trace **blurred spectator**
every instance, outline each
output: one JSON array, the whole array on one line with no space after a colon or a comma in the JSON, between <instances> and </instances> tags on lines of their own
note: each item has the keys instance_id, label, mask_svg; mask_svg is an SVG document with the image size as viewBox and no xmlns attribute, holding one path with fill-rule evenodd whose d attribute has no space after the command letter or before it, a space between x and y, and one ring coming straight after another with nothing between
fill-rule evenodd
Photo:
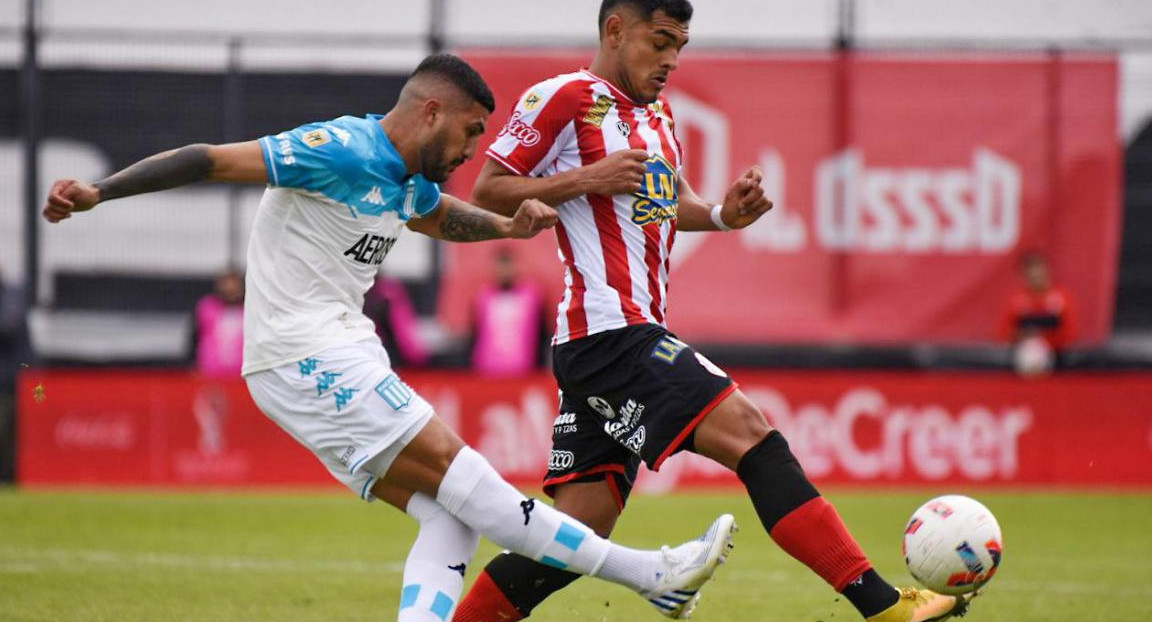
<instances>
[{"instance_id":1,"label":"blurred spectator","mask_svg":"<svg viewBox=\"0 0 1152 622\"><path fill-rule=\"evenodd\" d=\"M419 335L416 312L404 284L397 279L381 275L365 296L364 313L376 324L376 331L395 368L420 367L428 364L429 354Z\"/></svg>"},{"instance_id":2,"label":"blurred spectator","mask_svg":"<svg viewBox=\"0 0 1152 622\"><path fill-rule=\"evenodd\" d=\"M196 366L201 375L207 378L239 378L242 364L243 340L243 313L244 283L243 276L236 270L230 269L217 276L214 293L204 297L198 302L195 315L196 327Z\"/></svg>"},{"instance_id":3,"label":"blurred spectator","mask_svg":"<svg viewBox=\"0 0 1152 622\"><path fill-rule=\"evenodd\" d=\"M515 255L508 246L497 250L493 258L493 278L477 295L474 306L472 366L477 373L489 376L513 376L527 373L543 365L549 345L549 334L545 319L543 294L537 283L520 277Z\"/></svg>"},{"instance_id":4,"label":"blurred spectator","mask_svg":"<svg viewBox=\"0 0 1152 622\"><path fill-rule=\"evenodd\" d=\"M1017 371L1024 375L1040 375L1063 366L1065 352L1075 337L1076 327L1075 306L1069 293L1053 283L1046 259L1040 253L1028 253L1021 258L1020 269L1026 287L1011 296L1002 322L1002 337L1012 344L1014 361Z\"/></svg>"},{"instance_id":5,"label":"blurred spectator","mask_svg":"<svg viewBox=\"0 0 1152 622\"><path fill-rule=\"evenodd\" d=\"M14 476L15 428L15 412L14 403L16 378L22 364L29 362L30 352L22 291L15 287L8 285L0 277L0 482L11 482Z\"/></svg>"}]
</instances>

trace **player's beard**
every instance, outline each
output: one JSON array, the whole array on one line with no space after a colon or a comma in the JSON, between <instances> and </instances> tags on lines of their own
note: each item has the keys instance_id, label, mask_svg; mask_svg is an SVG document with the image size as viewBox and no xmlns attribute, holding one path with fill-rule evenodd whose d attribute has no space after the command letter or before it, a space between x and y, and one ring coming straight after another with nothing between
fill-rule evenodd
<instances>
[{"instance_id":1,"label":"player's beard","mask_svg":"<svg viewBox=\"0 0 1152 622\"><path fill-rule=\"evenodd\" d=\"M447 180L451 171L452 163L446 161L444 146L447 140L443 134L436 134L422 146L420 154L421 155L422 173L426 179L435 183L441 183Z\"/></svg>"}]
</instances>

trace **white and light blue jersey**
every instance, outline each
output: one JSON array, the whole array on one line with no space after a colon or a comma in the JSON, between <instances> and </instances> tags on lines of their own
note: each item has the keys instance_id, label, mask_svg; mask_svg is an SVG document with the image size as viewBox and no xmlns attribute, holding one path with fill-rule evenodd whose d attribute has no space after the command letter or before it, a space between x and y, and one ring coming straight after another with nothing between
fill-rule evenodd
<instances>
[{"instance_id":1,"label":"white and light blue jersey","mask_svg":"<svg viewBox=\"0 0 1152 622\"><path fill-rule=\"evenodd\" d=\"M379 266L410 219L425 216L439 207L440 193L438 186L419 175L408 176L404 162L379 123L379 114L362 118L347 116L260 138L270 185L263 196L254 222L247 257L243 375L303 359L329 346L376 339L375 326L362 312L364 295L374 282Z\"/></svg>"}]
</instances>

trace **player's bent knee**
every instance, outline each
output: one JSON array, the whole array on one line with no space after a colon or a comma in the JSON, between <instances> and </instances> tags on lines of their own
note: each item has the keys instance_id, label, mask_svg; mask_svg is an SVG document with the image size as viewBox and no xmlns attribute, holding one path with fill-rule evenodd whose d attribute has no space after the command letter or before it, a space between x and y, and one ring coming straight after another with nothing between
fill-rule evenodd
<instances>
[{"instance_id":1,"label":"player's bent knee","mask_svg":"<svg viewBox=\"0 0 1152 622\"><path fill-rule=\"evenodd\" d=\"M697 453L713 459L734 470L743 456L752 448L762 441L772 430L763 413L742 393L737 391L723 402L701 422L694 435L694 443Z\"/></svg>"}]
</instances>

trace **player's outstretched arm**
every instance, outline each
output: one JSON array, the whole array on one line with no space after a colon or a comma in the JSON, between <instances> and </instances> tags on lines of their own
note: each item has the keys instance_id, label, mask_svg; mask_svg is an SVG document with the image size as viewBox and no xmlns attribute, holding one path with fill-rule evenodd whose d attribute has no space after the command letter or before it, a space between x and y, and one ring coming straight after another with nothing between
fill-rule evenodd
<instances>
[{"instance_id":1,"label":"player's outstretched arm","mask_svg":"<svg viewBox=\"0 0 1152 622\"><path fill-rule=\"evenodd\" d=\"M714 205L706 202L695 193L685 179L681 178L679 184L679 199L677 228L686 231L710 231L745 228L757 220L774 206L772 201L765 197L761 183L762 175L758 167L752 167L731 185L717 213L713 215ZM717 223L716 219L720 219L722 226Z\"/></svg>"},{"instance_id":2,"label":"player's outstretched arm","mask_svg":"<svg viewBox=\"0 0 1152 622\"><path fill-rule=\"evenodd\" d=\"M486 161L474 186L472 199L478 206L508 216L513 215L525 199L536 199L553 206L586 194L598 194L609 196L620 194L630 194L640 189L646 170L647 151L642 150L623 150L611 154L590 165L543 177L535 177L519 175L493 160Z\"/></svg>"},{"instance_id":3,"label":"player's outstretched arm","mask_svg":"<svg viewBox=\"0 0 1152 622\"><path fill-rule=\"evenodd\" d=\"M201 181L217 181L267 183L267 172L262 152L257 140L220 145L194 144L153 155L93 184L70 179L57 180L52 186L43 211L43 218L54 223L69 218L73 212L87 211L103 201L173 188Z\"/></svg>"},{"instance_id":4,"label":"player's outstretched arm","mask_svg":"<svg viewBox=\"0 0 1152 622\"><path fill-rule=\"evenodd\" d=\"M557 218L555 210L542 202L534 199L523 200L511 218L483 210L444 193L437 208L425 217L409 220L407 224L408 228L434 238L455 242L474 242L502 238L530 238L555 225Z\"/></svg>"}]
</instances>

